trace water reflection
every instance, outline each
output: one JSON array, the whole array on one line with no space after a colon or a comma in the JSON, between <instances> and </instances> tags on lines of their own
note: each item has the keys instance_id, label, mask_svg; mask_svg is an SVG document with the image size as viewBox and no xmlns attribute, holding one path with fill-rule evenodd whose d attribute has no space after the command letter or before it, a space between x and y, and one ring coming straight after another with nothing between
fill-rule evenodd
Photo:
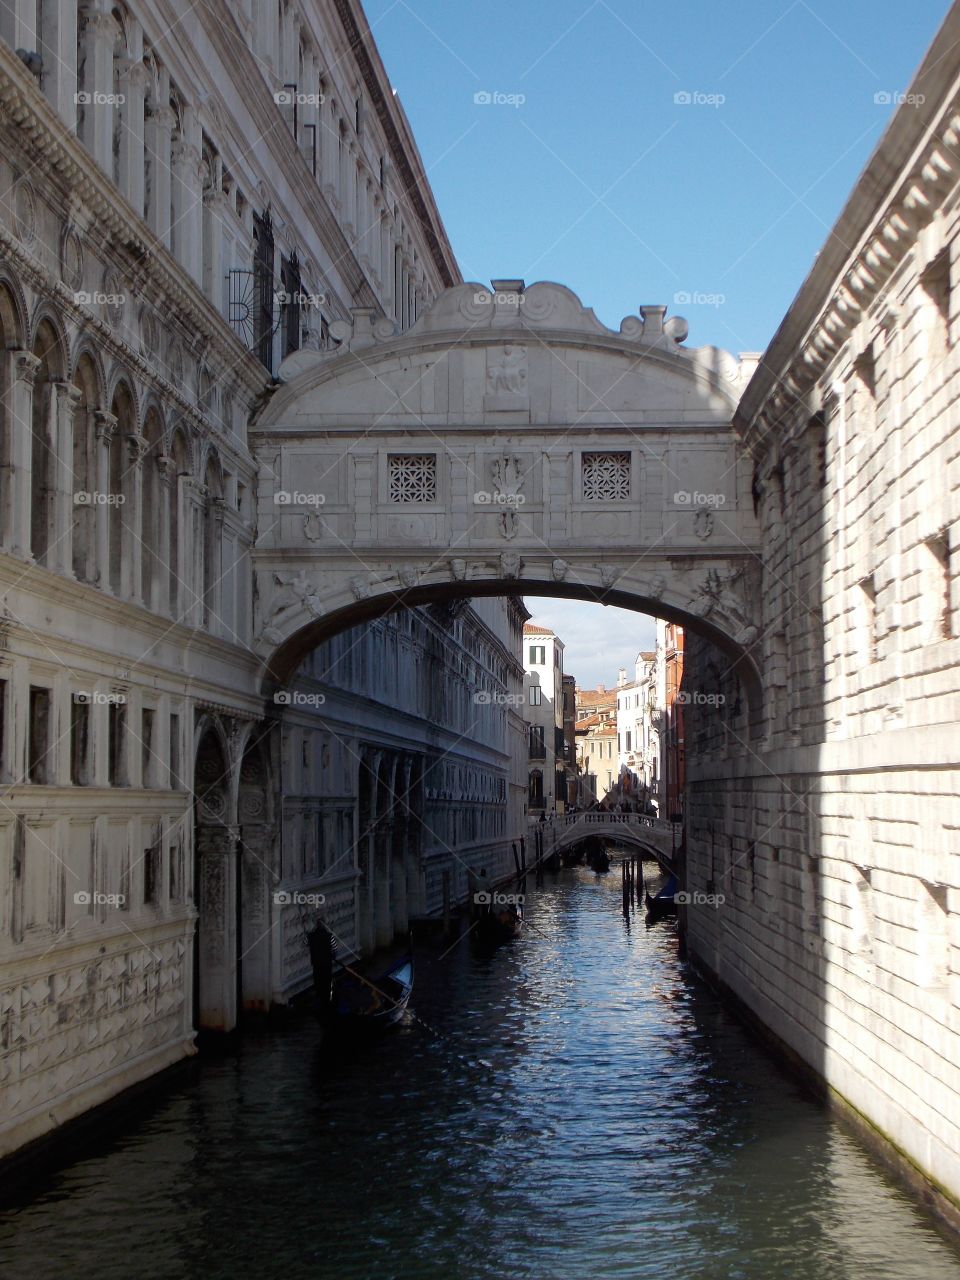
<instances>
[{"instance_id":1,"label":"water reflection","mask_svg":"<svg viewBox=\"0 0 960 1280\"><path fill-rule=\"evenodd\" d=\"M932 1280L960 1276L959 1255L842 1130L754 1045L680 963L669 927L626 926L620 914L619 876L568 870L532 898L523 939L489 957L461 945L445 958L419 958L414 1017L382 1047L330 1058L308 1020L279 1036L248 1036L237 1058L203 1063L194 1078L104 1150L61 1172L39 1198L0 1219L0 1269L6 1277L56 1277L88 1272L107 1279L296 1276L355 1278L598 1280L671 1274L687 1277Z\"/></svg>"}]
</instances>

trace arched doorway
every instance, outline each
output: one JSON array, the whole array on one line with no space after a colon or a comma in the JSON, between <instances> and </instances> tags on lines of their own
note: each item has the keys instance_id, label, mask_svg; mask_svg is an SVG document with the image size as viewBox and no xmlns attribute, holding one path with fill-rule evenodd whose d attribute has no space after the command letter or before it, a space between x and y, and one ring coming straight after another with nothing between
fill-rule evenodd
<instances>
[{"instance_id":1,"label":"arched doorway","mask_svg":"<svg viewBox=\"0 0 960 1280\"><path fill-rule=\"evenodd\" d=\"M272 774L268 752L269 730L256 727L244 752L240 766L238 798L239 846L237 986L240 1012L265 1014L269 1010L273 988L273 957L270 894L279 873L277 816L270 781Z\"/></svg>"}]
</instances>

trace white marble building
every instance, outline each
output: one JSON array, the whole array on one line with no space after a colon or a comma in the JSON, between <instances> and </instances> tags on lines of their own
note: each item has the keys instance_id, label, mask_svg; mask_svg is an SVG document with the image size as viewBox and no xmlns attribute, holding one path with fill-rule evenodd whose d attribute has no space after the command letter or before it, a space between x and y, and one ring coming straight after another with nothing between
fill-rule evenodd
<instances>
[{"instance_id":1,"label":"white marble building","mask_svg":"<svg viewBox=\"0 0 960 1280\"><path fill-rule=\"evenodd\" d=\"M193 1051L195 1028L230 1029L241 1005L262 1009L305 985L301 920L288 899L332 878L329 903L348 948L373 945L417 911L437 907L446 868L459 895L466 874L447 849L454 838L495 873L523 812L526 755L519 716L500 701L476 708L474 693L520 691L519 612L484 601L451 617L418 611L372 629L365 687L346 661L321 681L333 719L322 732L323 705L265 703L251 646L256 464L247 446L247 425L282 359L301 347L324 349L357 308L402 330L459 275L412 138L356 3L226 4L152 6L12 0L0 9L0 404L0 783L0 1071L1 1155ZM392 661L398 674L450 692L429 722L398 695L372 703L373 675ZM399 844L397 807L414 786L423 797L415 867L384 854ZM458 752L437 770L438 742L460 736ZM365 729L351 706L371 712ZM315 693L316 663L304 682Z\"/></svg>"},{"instance_id":2,"label":"white marble building","mask_svg":"<svg viewBox=\"0 0 960 1280\"><path fill-rule=\"evenodd\" d=\"M528 786L527 809L532 816L565 808L566 784L558 785L558 774L566 778L562 739L563 721L563 643L553 630L533 621L527 621L523 628L523 651L525 708L524 713L528 730Z\"/></svg>"},{"instance_id":3,"label":"white marble building","mask_svg":"<svg viewBox=\"0 0 960 1280\"><path fill-rule=\"evenodd\" d=\"M648 802L657 803L660 766L659 707L657 701L659 682L659 652L655 651L639 651L636 658L634 680L626 680L626 671L622 669L616 690L617 704L617 734L621 787L641 808Z\"/></svg>"}]
</instances>

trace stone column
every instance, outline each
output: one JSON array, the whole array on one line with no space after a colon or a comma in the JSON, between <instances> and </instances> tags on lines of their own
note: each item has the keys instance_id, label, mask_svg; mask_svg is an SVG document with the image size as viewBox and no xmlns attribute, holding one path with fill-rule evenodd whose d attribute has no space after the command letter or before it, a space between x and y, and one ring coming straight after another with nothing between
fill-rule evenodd
<instances>
[{"instance_id":1,"label":"stone column","mask_svg":"<svg viewBox=\"0 0 960 1280\"><path fill-rule=\"evenodd\" d=\"M131 433L126 438L128 461L123 480L124 503L122 515L121 592L124 597L138 603L142 602L143 510L143 460L149 443L144 437Z\"/></svg>"},{"instance_id":2,"label":"stone column","mask_svg":"<svg viewBox=\"0 0 960 1280\"><path fill-rule=\"evenodd\" d=\"M144 214L145 110L145 97L150 75L142 61L132 57L121 63L119 83L125 101L120 106L122 126L120 134L119 177L119 188L139 216Z\"/></svg>"},{"instance_id":3,"label":"stone column","mask_svg":"<svg viewBox=\"0 0 960 1280\"><path fill-rule=\"evenodd\" d=\"M204 513L208 492L207 487L190 477L184 483L182 493L183 500L181 510L184 535L181 545L182 553L179 561L181 585L180 618L185 624L196 627L203 627L204 537Z\"/></svg>"},{"instance_id":4,"label":"stone column","mask_svg":"<svg viewBox=\"0 0 960 1280\"><path fill-rule=\"evenodd\" d=\"M95 568L92 577L103 589L110 589L110 507L101 499L110 492L110 453L111 445L118 423L115 416L99 409L94 415L95 423L95 457L94 461L95 491L100 500L95 505Z\"/></svg>"},{"instance_id":5,"label":"stone column","mask_svg":"<svg viewBox=\"0 0 960 1280\"><path fill-rule=\"evenodd\" d=\"M219 311L222 305L223 285L223 230L224 214L227 204L222 188L222 159L216 157L216 174L211 175L211 183L203 195L203 289L209 301Z\"/></svg>"},{"instance_id":6,"label":"stone column","mask_svg":"<svg viewBox=\"0 0 960 1280\"><path fill-rule=\"evenodd\" d=\"M200 1030L223 1033L232 1031L237 1023L236 978L237 952L237 928L236 921L238 828L234 826L200 823L196 829L195 856L198 860L199 880L198 924L199 940L199 999L198 1022Z\"/></svg>"},{"instance_id":7,"label":"stone column","mask_svg":"<svg viewBox=\"0 0 960 1280\"><path fill-rule=\"evenodd\" d=\"M55 417L53 443L53 492L51 496L53 536L48 558L50 567L69 576L73 575L74 494L78 487L73 472L75 418L82 403L82 394L78 387L64 381L58 381L53 384L54 411Z\"/></svg>"},{"instance_id":8,"label":"stone column","mask_svg":"<svg viewBox=\"0 0 960 1280\"><path fill-rule=\"evenodd\" d=\"M175 115L170 105L161 105L148 119L145 126L145 144L150 153L151 169L151 183L147 211L147 220L154 233L166 246L170 247L171 170L172 138ZM169 78L167 72L161 72L159 79L159 93L169 95Z\"/></svg>"},{"instance_id":9,"label":"stone column","mask_svg":"<svg viewBox=\"0 0 960 1280\"><path fill-rule=\"evenodd\" d=\"M39 44L35 46L12 45L12 47L38 47L44 62L43 90L50 104L59 114L70 132L76 130L77 108L75 97L77 90L77 5L73 3L44 5L43 29L39 34Z\"/></svg>"},{"instance_id":10,"label":"stone column","mask_svg":"<svg viewBox=\"0 0 960 1280\"><path fill-rule=\"evenodd\" d=\"M222 573L222 552L224 536L224 526L226 506L223 498L211 498L204 518L210 522L211 532L204 554L212 557L210 564L205 566L206 578L209 583L209 592L205 592L203 615L204 626L213 634L224 634L222 603Z\"/></svg>"},{"instance_id":11,"label":"stone column","mask_svg":"<svg viewBox=\"0 0 960 1280\"><path fill-rule=\"evenodd\" d=\"M172 251L181 265L197 283L201 283L202 230L202 203L200 169L200 151L190 140L190 129L173 143L172 160L173 221L170 240Z\"/></svg>"},{"instance_id":12,"label":"stone column","mask_svg":"<svg viewBox=\"0 0 960 1280\"><path fill-rule=\"evenodd\" d=\"M114 47L119 31L117 24L110 11L93 11L86 14L83 32L83 44L85 61L84 90L89 99L82 104L82 122L81 138L96 161L108 176L113 177L113 133L114 107L112 100L114 91L113 76Z\"/></svg>"},{"instance_id":13,"label":"stone column","mask_svg":"<svg viewBox=\"0 0 960 1280\"><path fill-rule=\"evenodd\" d=\"M8 351L7 385L10 389L11 407L9 426L10 434L7 458L7 492L2 511L4 542L13 554L25 558L31 557L32 449L33 396L35 380L43 362L29 351Z\"/></svg>"},{"instance_id":14,"label":"stone column","mask_svg":"<svg viewBox=\"0 0 960 1280\"><path fill-rule=\"evenodd\" d=\"M393 314L393 301L394 282L392 242L389 213L385 209L380 216L380 260L381 302L385 312L388 316Z\"/></svg>"}]
</instances>

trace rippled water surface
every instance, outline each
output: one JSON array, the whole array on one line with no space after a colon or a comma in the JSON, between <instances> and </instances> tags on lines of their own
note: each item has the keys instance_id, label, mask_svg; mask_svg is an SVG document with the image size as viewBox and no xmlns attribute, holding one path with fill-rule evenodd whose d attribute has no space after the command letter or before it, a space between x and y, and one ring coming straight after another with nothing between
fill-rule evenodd
<instances>
[{"instance_id":1,"label":"rippled water surface","mask_svg":"<svg viewBox=\"0 0 960 1280\"><path fill-rule=\"evenodd\" d=\"M617 868L610 876L568 870L531 895L523 939L484 959L463 942L441 961L436 951L419 956L414 1018L377 1048L331 1060L309 1019L277 1034L247 1036L237 1057L204 1062L134 1126L102 1142L102 1150L53 1175L37 1199L0 1217L0 1275L36 1280L85 1274L105 1280L276 1276L358 1278L593 1280L636 1276L738 1280L937 1280L960 1277L960 1254L837 1125L749 1038L677 958L676 940L667 926L624 925Z\"/></svg>"}]
</instances>

